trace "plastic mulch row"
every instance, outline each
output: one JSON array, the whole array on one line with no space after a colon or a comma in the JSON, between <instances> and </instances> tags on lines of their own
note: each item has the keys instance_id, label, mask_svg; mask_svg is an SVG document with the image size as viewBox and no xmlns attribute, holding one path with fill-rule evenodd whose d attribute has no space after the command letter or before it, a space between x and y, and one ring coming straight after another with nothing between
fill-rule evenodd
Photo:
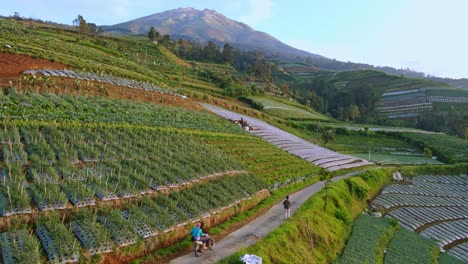
<instances>
[{"instance_id":1,"label":"plastic mulch row","mask_svg":"<svg viewBox=\"0 0 468 264\"><path fill-rule=\"evenodd\" d=\"M0 207L0 215L4 217L5 217L18 214L28 214L32 213L32 209L30 207L20 208L18 207L20 206L15 205L14 207L10 208L6 208ZM7 199L7 198L2 195L0 195L0 204L8 204Z\"/></svg>"},{"instance_id":2,"label":"plastic mulch row","mask_svg":"<svg viewBox=\"0 0 468 264\"><path fill-rule=\"evenodd\" d=\"M150 237L157 236L157 232L151 228L148 224L144 223L140 220L138 219L136 219L132 221L132 226L137 234L141 237L146 238ZM128 221L130 217L130 212L125 210L121 212L121 214L124 219Z\"/></svg>"},{"instance_id":3,"label":"plastic mulch row","mask_svg":"<svg viewBox=\"0 0 468 264\"><path fill-rule=\"evenodd\" d=\"M119 200L118 196L116 195L112 192L108 192L107 195L104 195L104 193L97 190L95 194L97 198L98 198L102 201L108 201L115 200Z\"/></svg>"},{"instance_id":4,"label":"plastic mulch row","mask_svg":"<svg viewBox=\"0 0 468 264\"><path fill-rule=\"evenodd\" d=\"M91 227L78 222L71 222L73 232L78 239L86 250L88 250L89 254L92 255L111 252L113 251L111 244L105 241L98 241L96 237L94 236L95 230Z\"/></svg>"},{"instance_id":5,"label":"plastic mulch row","mask_svg":"<svg viewBox=\"0 0 468 264\"><path fill-rule=\"evenodd\" d=\"M90 198L80 199L74 198L69 195L67 195L67 197L72 204L78 207L93 206L97 205L96 204L96 202L94 199Z\"/></svg>"},{"instance_id":6,"label":"plastic mulch row","mask_svg":"<svg viewBox=\"0 0 468 264\"><path fill-rule=\"evenodd\" d=\"M66 209L66 205L64 203L60 202L47 203L38 201L33 195L33 199L36 204L41 211L60 210Z\"/></svg>"},{"instance_id":7,"label":"plastic mulch row","mask_svg":"<svg viewBox=\"0 0 468 264\"><path fill-rule=\"evenodd\" d=\"M47 229L45 226L41 226L36 229L36 233L40 239L45 251L46 251L48 258L50 262L59 263L71 263L78 262L79 256L78 252L72 252L72 245L64 245L62 240L57 242L52 238L51 238ZM65 248L66 255L59 255L58 250L57 252L57 247Z\"/></svg>"},{"instance_id":8,"label":"plastic mulch row","mask_svg":"<svg viewBox=\"0 0 468 264\"><path fill-rule=\"evenodd\" d=\"M106 228L113 231L112 238L115 243L120 247L123 247L134 244L137 242L136 236L130 232L124 229L122 229L118 226L110 221L109 221L104 217L102 217L98 219L101 224Z\"/></svg>"},{"instance_id":9,"label":"plastic mulch row","mask_svg":"<svg viewBox=\"0 0 468 264\"><path fill-rule=\"evenodd\" d=\"M23 252L24 244L24 238L29 235L26 230L21 230L14 232L7 232L0 234L0 239L2 242L2 244L6 244L4 248L3 245L0 249L2 256L2 263L6 264L10 264L18 263L18 259L16 259L14 255L14 251ZM40 260L35 260L31 259L31 263L34 261L38 262ZM15 246L17 249L19 250L15 250Z\"/></svg>"}]
</instances>

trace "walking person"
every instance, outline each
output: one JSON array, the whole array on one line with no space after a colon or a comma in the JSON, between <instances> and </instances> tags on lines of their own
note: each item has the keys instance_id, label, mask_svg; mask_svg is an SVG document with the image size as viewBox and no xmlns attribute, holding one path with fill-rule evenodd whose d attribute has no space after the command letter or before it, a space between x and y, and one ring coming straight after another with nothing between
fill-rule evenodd
<instances>
[{"instance_id":1,"label":"walking person","mask_svg":"<svg viewBox=\"0 0 468 264\"><path fill-rule=\"evenodd\" d=\"M285 200L283 202L284 207L285 211L285 218L289 218L290 217L291 203L289 199L289 196L286 196Z\"/></svg>"}]
</instances>

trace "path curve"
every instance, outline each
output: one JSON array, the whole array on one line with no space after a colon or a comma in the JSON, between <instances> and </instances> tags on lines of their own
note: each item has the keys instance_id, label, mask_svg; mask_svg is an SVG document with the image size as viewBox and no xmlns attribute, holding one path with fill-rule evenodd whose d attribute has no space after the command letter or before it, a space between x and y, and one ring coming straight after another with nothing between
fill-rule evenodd
<instances>
[{"instance_id":1,"label":"path curve","mask_svg":"<svg viewBox=\"0 0 468 264\"><path fill-rule=\"evenodd\" d=\"M211 251L206 251L205 254L197 258L192 251L188 254L172 260L168 263L179 264L206 263L215 263L226 257L230 256L241 249L254 244L259 239L264 237L278 227L282 223L285 221L283 205L282 206L282 201L270 208L266 213L247 224L241 228L231 233L220 241L217 242L215 250ZM313 195L319 191L325 186L324 181L321 181L290 195L290 199L292 203L291 210L292 215L299 208ZM358 171L338 176L332 179L333 182L356 175L363 171Z\"/></svg>"}]
</instances>

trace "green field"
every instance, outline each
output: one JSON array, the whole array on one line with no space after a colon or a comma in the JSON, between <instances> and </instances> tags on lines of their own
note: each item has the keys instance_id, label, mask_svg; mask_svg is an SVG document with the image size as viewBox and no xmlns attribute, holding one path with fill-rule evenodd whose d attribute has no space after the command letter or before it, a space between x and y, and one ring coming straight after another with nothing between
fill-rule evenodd
<instances>
[{"instance_id":1,"label":"green field","mask_svg":"<svg viewBox=\"0 0 468 264\"><path fill-rule=\"evenodd\" d=\"M371 161L375 163L384 165L388 164L401 165L413 165L418 164L416 165L433 164L435 165L440 164L445 164L441 162L436 160L426 158L422 156L397 155L393 155L376 153L371 153L369 156L369 153L354 153L351 155L358 157Z\"/></svg>"},{"instance_id":2,"label":"green field","mask_svg":"<svg viewBox=\"0 0 468 264\"><path fill-rule=\"evenodd\" d=\"M336 263L354 263L358 264L365 263L381 263L383 259L385 246L392 236L396 229L397 223L387 218L378 218L370 216L366 214L361 214L354 222L352 232L345 249L342 255Z\"/></svg>"},{"instance_id":3,"label":"green field","mask_svg":"<svg viewBox=\"0 0 468 264\"><path fill-rule=\"evenodd\" d=\"M283 99L278 98L278 99L270 97L250 97L255 101L261 103L264 107L262 111L268 114L282 118L287 119L302 119L325 120L330 119L323 115L316 112L311 109L297 103Z\"/></svg>"},{"instance_id":4,"label":"green field","mask_svg":"<svg viewBox=\"0 0 468 264\"><path fill-rule=\"evenodd\" d=\"M457 137L449 136L442 134L438 134L430 135L424 134L404 133L400 136L414 142L413 144L423 146L427 146L433 151L433 155L437 156L440 161L451 163L464 163L468 162L468 141L462 139Z\"/></svg>"}]
</instances>

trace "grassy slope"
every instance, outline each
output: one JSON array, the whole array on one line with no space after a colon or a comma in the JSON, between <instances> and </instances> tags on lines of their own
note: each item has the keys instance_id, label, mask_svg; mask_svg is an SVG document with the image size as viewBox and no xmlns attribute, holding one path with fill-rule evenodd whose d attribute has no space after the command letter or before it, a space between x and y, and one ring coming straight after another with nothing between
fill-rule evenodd
<instances>
[{"instance_id":1,"label":"grassy slope","mask_svg":"<svg viewBox=\"0 0 468 264\"><path fill-rule=\"evenodd\" d=\"M153 44L148 41L142 41L138 39L125 37L120 38L114 37L99 37L88 35L80 35L76 32L63 30L43 25L31 27L27 23L23 24L15 21L0 19L0 40L1 38L0 52L20 54L61 62L73 69L78 70L104 73L122 77L154 83L165 88L178 87L183 90L200 90L209 94L219 94L220 92L215 85L200 80L190 64L178 58L162 46ZM5 47L7 43L12 44L12 48ZM219 69L225 69L224 65L219 65ZM216 64L209 67L218 67Z\"/></svg>"},{"instance_id":2,"label":"grassy slope","mask_svg":"<svg viewBox=\"0 0 468 264\"><path fill-rule=\"evenodd\" d=\"M288 220L277 229L251 247L244 249L222 262L223 263L237 263L239 256L246 253L255 254L263 258L264 263L330 263L338 256L345 244L346 239L351 231L352 221L364 208L366 198L376 194L389 180L390 171L382 170L373 170L347 180L330 184L328 191L328 204L325 206L326 196L325 188L311 198Z\"/></svg>"},{"instance_id":3,"label":"grassy slope","mask_svg":"<svg viewBox=\"0 0 468 264\"><path fill-rule=\"evenodd\" d=\"M263 111L268 114L282 118L289 119L289 118L298 119L328 120L329 118L321 114L316 112L312 109L293 101L289 101L282 98L271 96L264 96L260 97L256 96L251 98L255 101L260 103L264 106Z\"/></svg>"}]
</instances>

